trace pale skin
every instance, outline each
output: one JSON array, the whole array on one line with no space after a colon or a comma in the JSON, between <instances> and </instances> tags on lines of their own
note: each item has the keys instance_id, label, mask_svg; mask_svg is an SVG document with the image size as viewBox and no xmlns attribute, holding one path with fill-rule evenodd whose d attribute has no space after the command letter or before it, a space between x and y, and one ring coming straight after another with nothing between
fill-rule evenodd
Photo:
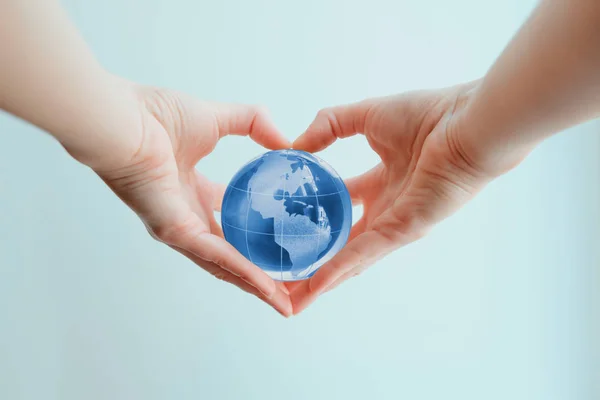
<instances>
[{"instance_id":1,"label":"pale skin","mask_svg":"<svg viewBox=\"0 0 600 400\"><path fill-rule=\"evenodd\" d=\"M323 109L306 131L292 145L281 135L263 110L254 106L204 102L169 90L140 86L111 75L100 66L55 1L0 0L0 58L0 108L34 124L52 134L74 158L93 169L128 206L138 214L152 236L175 249L213 275L261 298L286 317L301 312L324 292L355 276L389 253L416 240L468 202L492 180L517 166L539 143L561 130L600 116L600 3L596 0L544 0L540 4L483 79L439 90L408 93ZM375 168L346 182L354 202L364 206L364 217L354 225L348 245L309 280L285 284L275 282L236 251L224 239L212 212L220 202L223 190L195 170L196 163L212 151L220 137L230 134L244 135L269 149L294 147L316 153L339 139L362 133L382 160Z\"/></svg>"}]
</instances>

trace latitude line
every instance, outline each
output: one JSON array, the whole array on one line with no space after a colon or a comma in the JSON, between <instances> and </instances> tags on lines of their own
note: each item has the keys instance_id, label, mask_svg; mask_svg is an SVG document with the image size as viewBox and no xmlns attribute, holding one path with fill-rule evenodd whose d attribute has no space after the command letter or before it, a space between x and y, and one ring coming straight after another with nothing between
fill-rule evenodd
<instances>
[{"instance_id":1,"label":"latitude line","mask_svg":"<svg viewBox=\"0 0 600 400\"><path fill-rule=\"evenodd\" d=\"M269 194L250 191L232 186L228 186L231 188L238 191L249 193L253 195L272 196L274 196L273 192ZM344 191L336 191L338 192L323 194L315 194L312 196L321 197L331 196L334 195L340 194ZM290 198L299 198L310 197L308 196L295 196L291 195L287 197Z\"/></svg>"},{"instance_id":2,"label":"latitude line","mask_svg":"<svg viewBox=\"0 0 600 400\"><path fill-rule=\"evenodd\" d=\"M226 222L222 221L222 224L230 228L238 230L243 232L247 232L250 234L256 234L268 236L272 236L295 237L309 237L316 236L319 234L303 234L305 235L297 234L288 234L278 235L275 233L269 233L250 230L247 230L243 228L235 226ZM338 233L342 230L334 230L336 231L331 231L330 234Z\"/></svg>"}]
</instances>

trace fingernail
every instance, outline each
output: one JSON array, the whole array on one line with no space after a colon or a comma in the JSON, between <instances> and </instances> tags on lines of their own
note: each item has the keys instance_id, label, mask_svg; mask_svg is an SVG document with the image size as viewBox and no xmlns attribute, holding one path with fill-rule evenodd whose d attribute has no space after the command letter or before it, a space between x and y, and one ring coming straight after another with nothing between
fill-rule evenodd
<instances>
[{"instance_id":1,"label":"fingernail","mask_svg":"<svg viewBox=\"0 0 600 400\"><path fill-rule=\"evenodd\" d=\"M288 318L290 317L283 312L274 307L273 308L276 312L282 316L287 319Z\"/></svg>"},{"instance_id":2,"label":"fingernail","mask_svg":"<svg viewBox=\"0 0 600 400\"><path fill-rule=\"evenodd\" d=\"M286 319L293 315L293 311L291 305L290 303L289 306L287 304L282 311L276 308L274 308L276 311Z\"/></svg>"},{"instance_id":3,"label":"fingernail","mask_svg":"<svg viewBox=\"0 0 600 400\"><path fill-rule=\"evenodd\" d=\"M286 313L288 317L292 315L293 315L293 307L292 303L290 299L287 299L285 307L285 313Z\"/></svg>"}]
</instances>

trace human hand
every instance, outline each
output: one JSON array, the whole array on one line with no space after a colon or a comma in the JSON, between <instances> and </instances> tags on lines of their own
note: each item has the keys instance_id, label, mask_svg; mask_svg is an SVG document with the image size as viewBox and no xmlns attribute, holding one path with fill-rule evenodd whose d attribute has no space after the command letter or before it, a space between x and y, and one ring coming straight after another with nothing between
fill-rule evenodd
<instances>
[{"instance_id":1,"label":"human hand","mask_svg":"<svg viewBox=\"0 0 600 400\"><path fill-rule=\"evenodd\" d=\"M78 142L76 148L65 147L74 157L90 166L106 183L141 219L153 237L181 253L214 276L259 297L285 316L291 315L291 305L285 285L275 282L225 241L220 227L212 211L220 209L224 188L211 182L196 170L196 163L214 150L219 139L229 134L246 135L259 144L271 149L289 148L290 144L278 131L263 110L252 106L203 102L177 92L119 82L121 120L138 121L123 127L109 140L112 150L89 148Z\"/></svg>"},{"instance_id":2,"label":"human hand","mask_svg":"<svg viewBox=\"0 0 600 400\"><path fill-rule=\"evenodd\" d=\"M371 99L354 104L323 109L306 131L293 144L293 148L313 152L323 150L339 138L346 138L361 132L365 135L371 148L381 157L381 162L371 170L345 182L355 204L362 204L364 208L363 216L353 227L347 245L331 260L319 269L309 281L288 285L295 313L302 311L323 292L330 290L349 278L359 274L376 261L392 251L419 239L429 231L431 227L453 213L473 197L494 177L514 167L524 156L526 152L513 152L491 163L463 138L464 117L470 96L476 90L478 81L437 91L412 92L397 96Z\"/></svg>"}]
</instances>

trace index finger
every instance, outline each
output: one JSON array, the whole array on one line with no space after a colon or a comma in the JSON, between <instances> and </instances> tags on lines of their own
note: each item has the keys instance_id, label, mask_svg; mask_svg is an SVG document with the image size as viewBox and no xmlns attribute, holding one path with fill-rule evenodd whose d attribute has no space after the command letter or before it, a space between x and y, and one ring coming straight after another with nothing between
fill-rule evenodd
<instances>
[{"instance_id":1,"label":"index finger","mask_svg":"<svg viewBox=\"0 0 600 400\"><path fill-rule=\"evenodd\" d=\"M390 252L397 246L394 243L377 231L367 231L358 235L352 240L335 256L315 273L315 274L310 280L309 284L311 292L321 293L341 277L358 266L365 267L370 265Z\"/></svg>"},{"instance_id":2,"label":"index finger","mask_svg":"<svg viewBox=\"0 0 600 400\"><path fill-rule=\"evenodd\" d=\"M322 109L311 124L304 133L297 138L293 144L293 148L310 152L317 152L322 150L329 146L339 138L346 138L354 135L358 133L364 133L368 115L373 103L369 101L362 101L362 102Z\"/></svg>"},{"instance_id":3,"label":"index finger","mask_svg":"<svg viewBox=\"0 0 600 400\"><path fill-rule=\"evenodd\" d=\"M333 284L338 281L341 277L358 267L365 267L391 251L388 244L383 238L378 236L373 230L359 235L345 246L340 252L318 270L308 281L291 291L290 295L292 299L294 314L298 314L308 307L312 303Z\"/></svg>"},{"instance_id":4,"label":"index finger","mask_svg":"<svg viewBox=\"0 0 600 400\"><path fill-rule=\"evenodd\" d=\"M229 272L224 270L218 266L182 249L172 246L176 250L187 257L212 275L219 279L232 284L246 292L256 296L270 305L283 315L289 317L292 313L292 305L288 295L287 290L282 283L278 285L276 292L272 297L268 298L259 290L241 278Z\"/></svg>"},{"instance_id":5,"label":"index finger","mask_svg":"<svg viewBox=\"0 0 600 400\"><path fill-rule=\"evenodd\" d=\"M218 104L216 107L216 114L219 130L219 137L230 135L248 136L258 144L272 150L291 148L291 143L277 128L264 107L252 105L236 104Z\"/></svg>"},{"instance_id":6,"label":"index finger","mask_svg":"<svg viewBox=\"0 0 600 400\"><path fill-rule=\"evenodd\" d=\"M222 238L207 232L203 232L194 237L191 237L186 240L179 241L175 244L181 248L208 262L216 265L254 286L268 298L271 298L277 291L276 283L262 270L247 259L230 244Z\"/></svg>"}]
</instances>

